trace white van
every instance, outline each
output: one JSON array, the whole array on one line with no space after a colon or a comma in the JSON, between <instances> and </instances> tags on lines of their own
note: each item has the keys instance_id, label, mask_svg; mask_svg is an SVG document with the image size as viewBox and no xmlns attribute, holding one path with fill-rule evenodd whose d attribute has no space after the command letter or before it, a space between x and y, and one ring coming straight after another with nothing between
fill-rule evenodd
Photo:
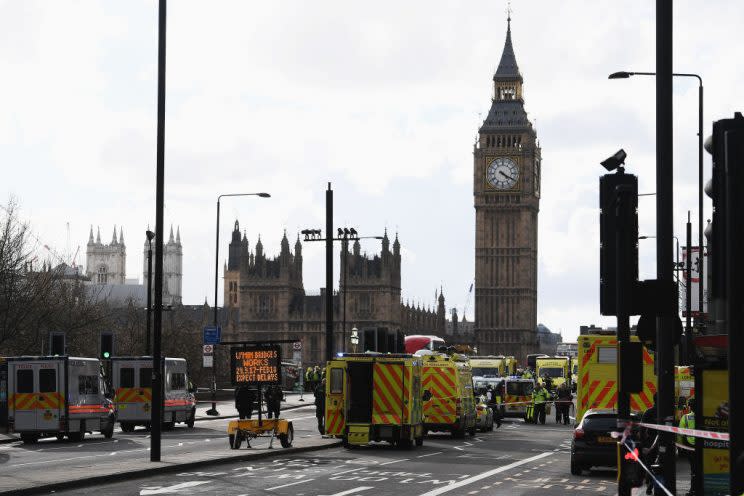
<instances>
[{"instance_id":1,"label":"white van","mask_svg":"<svg viewBox=\"0 0 744 496\"><path fill-rule=\"evenodd\" d=\"M114 403L118 420L124 432L132 432L137 425L150 426L152 402L152 357L142 356L138 357L111 357L111 376L114 393ZM182 358L164 358L164 390L163 427L167 429L182 421L190 428L194 425L196 402L194 391L190 391L186 360Z\"/></svg>"},{"instance_id":2,"label":"white van","mask_svg":"<svg viewBox=\"0 0 744 496\"><path fill-rule=\"evenodd\" d=\"M41 437L55 436L60 440L67 436L72 441L81 441L87 432L99 431L107 438L112 438L116 419L112 402L106 396L106 387L101 374L101 365L99 359L61 356L45 356L37 357L24 356L7 358L8 423L9 431L19 433L24 443L34 443Z\"/></svg>"}]
</instances>

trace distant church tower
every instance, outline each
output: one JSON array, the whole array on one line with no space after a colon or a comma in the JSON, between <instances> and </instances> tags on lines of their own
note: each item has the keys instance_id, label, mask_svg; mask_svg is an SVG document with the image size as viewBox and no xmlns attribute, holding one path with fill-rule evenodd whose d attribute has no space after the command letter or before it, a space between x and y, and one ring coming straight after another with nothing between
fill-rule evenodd
<instances>
[{"instance_id":1,"label":"distant church tower","mask_svg":"<svg viewBox=\"0 0 744 496\"><path fill-rule=\"evenodd\" d=\"M521 361L536 348L538 218L540 191L541 152L537 141L537 135L524 110L523 79L516 61L512 43L509 14L505 45L498 68L493 77L494 91L490 110L480 129L474 151L474 204L476 216L475 261L475 339L480 353L514 355Z\"/></svg>"},{"instance_id":2,"label":"distant church tower","mask_svg":"<svg viewBox=\"0 0 744 496\"><path fill-rule=\"evenodd\" d=\"M100 232L100 228L97 229L97 233L95 242L93 236L93 230L91 226L86 252L86 276L90 278L91 282L98 284L124 284L126 275L126 249L123 236L123 229L120 229L118 241L117 238L116 227L114 227L113 235L111 243L107 245L101 243Z\"/></svg>"},{"instance_id":3,"label":"distant church tower","mask_svg":"<svg viewBox=\"0 0 744 496\"><path fill-rule=\"evenodd\" d=\"M172 226L171 226L169 239L167 243L164 243L163 264L163 305L169 305L182 304L183 255L180 234L180 227L177 228L175 239ZM143 253L143 284L147 286L147 260L149 244L145 238ZM155 253L155 249L153 244L152 254L153 256L153 269L152 282L154 287Z\"/></svg>"}]
</instances>

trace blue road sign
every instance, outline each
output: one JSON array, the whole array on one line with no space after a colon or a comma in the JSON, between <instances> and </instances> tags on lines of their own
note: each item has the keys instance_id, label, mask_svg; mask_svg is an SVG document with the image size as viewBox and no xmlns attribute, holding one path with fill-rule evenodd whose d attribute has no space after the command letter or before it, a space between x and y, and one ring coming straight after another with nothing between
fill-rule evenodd
<instances>
[{"instance_id":1,"label":"blue road sign","mask_svg":"<svg viewBox=\"0 0 744 496\"><path fill-rule=\"evenodd\" d=\"M221 326L208 326L203 328L203 344L208 345L216 345L220 343L221 339Z\"/></svg>"}]
</instances>

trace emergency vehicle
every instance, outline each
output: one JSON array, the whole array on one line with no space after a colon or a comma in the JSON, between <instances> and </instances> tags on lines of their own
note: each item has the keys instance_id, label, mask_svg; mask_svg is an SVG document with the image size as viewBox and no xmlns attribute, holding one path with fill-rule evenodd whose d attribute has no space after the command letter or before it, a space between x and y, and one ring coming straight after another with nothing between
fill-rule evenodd
<instances>
[{"instance_id":1,"label":"emergency vehicle","mask_svg":"<svg viewBox=\"0 0 744 496\"><path fill-rule=\"evenodd\" d=\"M578 360L579 364L576 409L576 423L580 422L585 412L590 409L617 409L617 340L615 335L596 335L579 335L578 340ZM644 346L643 351L643 391L631 395L630 404L632 412L642 412L649 408L653 405L653 396L657 389L657 382L654 370L654 357ZM638 342L637 336L631 336L631 341Z\"/></svg>"},{"instance_id":2,"label":"emergency vehicle","mask_svg":"<svg viewBox=\"0 0 744 496\"><path fill-rule=\"evenodd\" d=\"M99 431L107 438L112 438L115 421L115 412L111 402L106 396L106 387L101 374L101 365L99 359L61 356L9 357L2 367L7 368L8 417L9 431L19 433L23 443L34 443L41 437L55 436L60 440L66 436L71 440L77 442L82 440L87 432Z\"/></svg>"},{"instance_id":3,"label":"emergency vehicle","mask_svg":"<svg viewBox=\"0 0 744 496\"><path fill-rule=\"evenodd\" d=\"M578 357L571 357L570 361L571 375L571 388L572 392L576 392L577 388L578 380L578 371L579 367L578 362Z\"/></svg>"},{"instance_id":4,"label":"emergency vehicle","mask_svg":"<svg viewBox=\"0 0 744 496\"><path fill-rule=\"evenodd\" d=\"M527 411L527 407L532 401L532 393L535 384L532 379L526 379L518 377L507 377L504 382L504 392L505 390L504 403L502 409L502 415L505 417L510 417L525 418Z\"/></svg>"},{"instance_id":5,"label":"emergency vehicle","mask_svg":"<svg viewBox=\"0 0 744 496\"><path fill-rule=\"evenodd\" d=\"M537 379L541 384L545 385L545 376L550 377L553 390L562 384L570 381L569 357L562 357L556 356L550 357L536 357L536 364L535 375Z\"/></svg>"},{"instance_id":6,"label":"emergency vehicle","mask_svg":"<svg viewBox=\"0 0 744 496\"><path fill-rule=\"evenodd\" d=\"M445 341L441 337L430 335L411 335L409 336L405 336L404 341L405 353L409 354L413 354L421 350L437 351L440 347L445 346Z\"/></svg>"},{"instance_id":7,"label":"emergency vehicle","mask_svg":"<svg viewBox=\"0 0 744 496\"><path fill-rule=\"evenodd\" d=\"M505 357L501 355L494 355L490 356L470 356L470 363L473 377L488 378L500 377L504 376L505 370Z\"/></svg>"},{"instance_id":8,"label":"emergency vehicle","mask_svg":"<svg viewBox=\"0 0 744 496\"><path fill-rule=\"evenodd\" d=\"M325 434L343 438L344 447L353 447L379 441L385 441L403 448L422 445L424 434L423 417L422 358L406 354L359 353L343 355L330 360L326 366Z\"/></svg>"},{"instance_id":9,"label":"emergency vehicle","mask_svg":"<svg viewBox=\"0 0 744 496\"><path fill-rule=\"evenodd\" d=\"M114 402L118 420L124 432L132 432L137 425L150 426L152 403L152 357L141 356L139 357L114 357L110 359L111 375L114 394ZM194 423L196 400L187 375L187 364L185 359L164 357L164 403L162 419L164 429L172 428L178 422L186 423L188 427L193 427Z\"/></svg>"},{"instance_id":10,"label":"emergency vehicle","mask_svg":"<svg viewBox=\"0 0 744 496\"><path fill-rule=\"evenodd\" d=\"M476 432L476 419L477 415L470 364L467 357L460 355L448 355L439 353L423 357L423 389L431 394L424 404L424 426L427 431L450 431L454 437L464 437L466 431L473 437Z\"/></svg>"},{"instance_id":11,"label":"emergency vehicle","mask_svg":"<svg viewBox=\"0 0 744 496\"><path fill-rule=\"evenodd\" d=\"M690 412L688 405L688 400L695 397L695 383L692 366L675 366L674 376L675 384L675 420L677 424L682 416Z\"/></svg>"}]
</instances>

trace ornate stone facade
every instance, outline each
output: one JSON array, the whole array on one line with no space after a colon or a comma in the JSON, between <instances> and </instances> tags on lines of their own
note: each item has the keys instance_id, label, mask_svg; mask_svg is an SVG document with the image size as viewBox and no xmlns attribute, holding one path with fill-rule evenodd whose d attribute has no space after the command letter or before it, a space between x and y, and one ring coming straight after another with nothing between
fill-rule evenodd
<instances>
[{"instance_id":1,"label":"ornate stone facade","mask_svg":"<svg viewBox=\"0 0 744 496\"><path fill-rule=\"evenodd\" d=\"M324 361L325 339L325 287L317 294L307 294L304 288L302 272L302 245L298 237L293 252L285 232L278 257L267 258L260 237L252 252L245 233L241 236L239 224L236 220L228 250L229 256L224 268L225 339L236 340L301 339L303 364L315 364ZM404 334L424 333L444 335L445 319L444 297L440 295L438 312L401 303L401 264L400 243L396 235L392 248L386 232L381 242L381 252L372 256L362 253L359 242L341 244L340 256L339 292L332 293L334 314L334 352L342 351L344 339L347 351L351 351L350 334L352 328L358 328L360 340L357 350L395 351L402 348ZM293 357L291 346L285 345L284 356Z\"/></svg>"},{"instance_id":2,"label":"ornate stone facade","mask_svg":"<svg viewBox=\"0 0 744 496\"><path fill-rule=\"evenodd\" d=\"M506 39L500 63L493 78L494 92L490 110L479 131L478 140L474 148L474 202L476 217L475 269L475 338L479 353L513 355L521 361L536 348L537 302L537 234L540 191L541 153L536 133L524 110L523 79L516 62L512 43L509 17Z\"/></svg>"}]
</instances>

